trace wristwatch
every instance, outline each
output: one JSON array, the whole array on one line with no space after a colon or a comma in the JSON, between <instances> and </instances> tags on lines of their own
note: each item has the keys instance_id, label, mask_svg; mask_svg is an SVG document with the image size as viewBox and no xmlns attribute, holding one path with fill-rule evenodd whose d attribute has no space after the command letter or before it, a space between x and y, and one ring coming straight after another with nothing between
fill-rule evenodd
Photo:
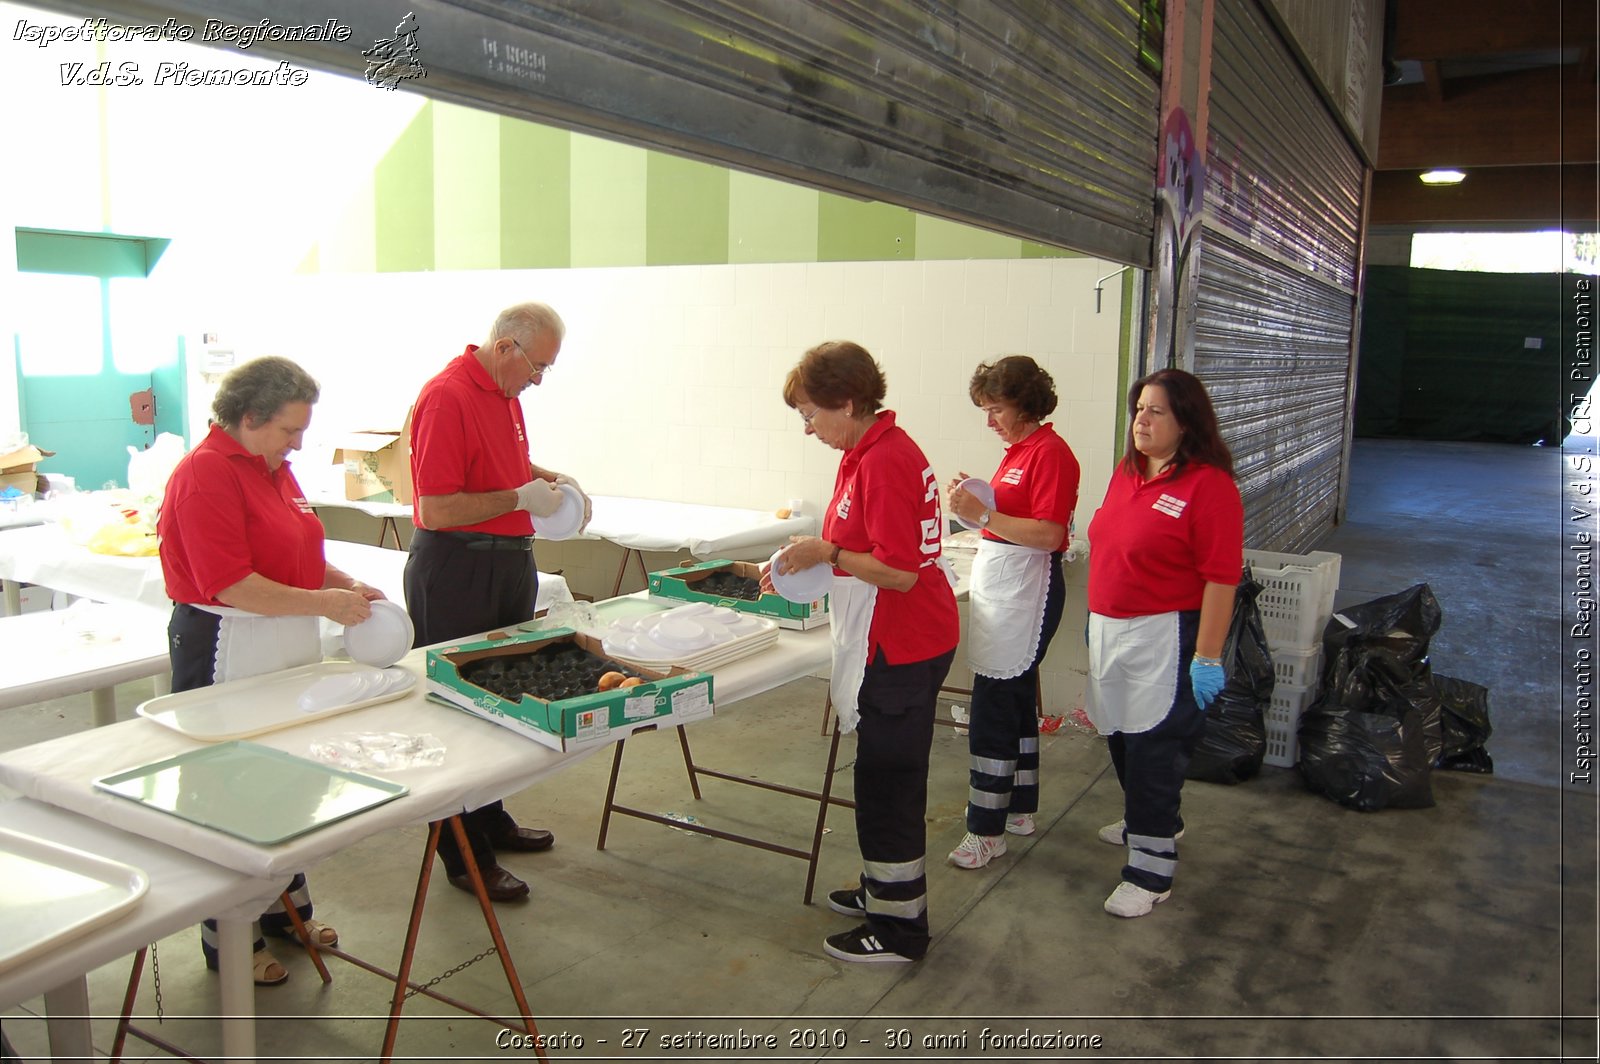
<instances>
[{"instance_id":1,"label":"wristwatch","mask_svg":"<svg viewBox=\"0 0 1600 1064\"><path fill-rule=\"evenodd\" d=\"M988 528L993 511L987 508L977 521L980 528Z\"/></svg>"}]
</instances>

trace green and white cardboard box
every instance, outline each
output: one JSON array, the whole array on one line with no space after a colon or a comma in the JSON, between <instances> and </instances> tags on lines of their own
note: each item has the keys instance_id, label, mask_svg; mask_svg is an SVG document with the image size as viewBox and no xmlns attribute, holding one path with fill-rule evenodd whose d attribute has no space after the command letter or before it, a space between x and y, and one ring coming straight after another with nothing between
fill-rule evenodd
<instances>
[{"instance_id":1,"label":"green and white cardboard box","mask_svg":"<svg viewBox=\"0 0 1600 1064\"><path fill-rule=\"evenodd\" d=\"M649 593L655 597L685 602L706 602L769 618L784 628L804 630L830 623L829 595L809 603L794 603L775 593L763 594L757 601L716 596L696 591L695 586L716 571L730 569L734 575L759 580L761 573L760 565L728 560L712 560L649 573Z\"/></svg>"},{"instance_id":2,"label":"green and white cardboard box","mask_svg":"<svg viewBox=\"0 0 1600 1064\"><path fill-rule=\"evenodd\" d=\"M683 724L713 714L712 675L673 668L668 674L624 662L647 682L631 688L610 690L552 702L527 695L513 702L461 678L460 667L483 658L527 654L553 642L574 642L596 656L606 657L599 641L564 627L531 633L518 633L429 650L427 654L427 681L430 692L458 707L556 750L573 751L622 739L645 726Z\"/></svg>"}]
</instances>

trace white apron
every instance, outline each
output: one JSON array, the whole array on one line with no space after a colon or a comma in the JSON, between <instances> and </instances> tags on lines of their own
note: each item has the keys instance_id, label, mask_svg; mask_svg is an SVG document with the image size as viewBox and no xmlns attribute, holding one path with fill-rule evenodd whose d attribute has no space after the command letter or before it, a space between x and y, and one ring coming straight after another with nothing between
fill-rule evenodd
<instances>
[{"instance_id":1,"label":"white apron","mask_svg":"<svg viewBox=\"0 0 1600 1064\"><path fill-rule=\"evenodd\" d=\"M1135 734L1148 731L1166 719L1175 701L1179 680L1179 614L1173 612L1132 618L1112 618L1092 613L1089 617L1089 672L1085 703L1086 714L1102 735L1118 732Z\"/></svg>"},{"instance_id":2,"label":"white apron","mask_svg":"<svg viewBox=\"0 0 1600 1064\"><path fill-rule=\"evenodd\" d=\"M859 721L859 694L866 668L870 628L879 588L851 576L834 575L830 597L830 625L833 654L830 681L830 694L843 734L854 731Z\"/></svg>"},{"instance_id":3,"label":"white apron","mask_svg":"<svg viewBox=\"0 0 1600 1064\"><path fill-rule=\"evenodd\" d=\"M995 679L1009 679L1020 675L1031 665L1038 651L1050 578L1051 553L1041 549L983 539L973 563L967 657L974 672Z\"/></svg>"},{"instance_id":4,"label":"white apron","mask_svg":"<svg viewBox=\"0 0 1600 1064\"><path fill-rule=\"evenodd\" d=\"M225 606L198 605L195 607L220 617L213 675L215 682L226 682L321 661L323 657L318 617L306 615L268 617Z\"/></svg>"}]
</instances>

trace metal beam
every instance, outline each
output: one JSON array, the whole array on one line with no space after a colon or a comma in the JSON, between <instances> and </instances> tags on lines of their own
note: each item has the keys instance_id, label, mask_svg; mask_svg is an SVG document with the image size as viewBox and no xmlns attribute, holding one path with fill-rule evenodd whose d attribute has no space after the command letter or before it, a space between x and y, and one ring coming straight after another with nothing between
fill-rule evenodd
<instances>
[{"instance_id":1,"label":"metal beam","mask_svg":"<svg viewBox=\"0 0 1600 1064\"><path fill-rule=\"evenodd\" d=\"M1449 94L1441 101L1433 99L1427 85L1392 86L1384 90L1377 170L1397 170L1444 166L1513 166L1585 162L1597 159L1595 82L1572 68L1551 67L1444 82Z\"/></svg>"}]
</instances>

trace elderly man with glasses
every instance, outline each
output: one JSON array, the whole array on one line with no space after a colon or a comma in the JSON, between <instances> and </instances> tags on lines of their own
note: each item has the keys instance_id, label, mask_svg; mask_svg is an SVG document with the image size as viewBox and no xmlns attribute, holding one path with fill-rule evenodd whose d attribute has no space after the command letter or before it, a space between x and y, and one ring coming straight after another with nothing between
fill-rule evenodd
<instances>
[{"instance_id":1,"label":"elderly man with glasses","mask_svg":"<svg viewBox=\"0 0 1600 1064\"><path fill-rule=\"evenodd\" d=\"M532 517L554 514L564 499L557 485L576 481L532 463L520 396L531 385L539 385L554 366L564 335L564 323L550 306L527 302L501 311L484 346L470 345L422 388L412 414L411 464L415 529L404 574L407 605L420 646L456 640L527 621L534 616L538 575L532 551ZM534 852L549 849L555 840L549 831L518 826L498 801L466 813L463 821L489 897L498 902L527 897L528 885L498 864L496 851ZM473 888L453 831L441 832L439 851L451 885L470 892ZM585 526L591 513L585 494Z\"/></svg>"}]
</instances>

